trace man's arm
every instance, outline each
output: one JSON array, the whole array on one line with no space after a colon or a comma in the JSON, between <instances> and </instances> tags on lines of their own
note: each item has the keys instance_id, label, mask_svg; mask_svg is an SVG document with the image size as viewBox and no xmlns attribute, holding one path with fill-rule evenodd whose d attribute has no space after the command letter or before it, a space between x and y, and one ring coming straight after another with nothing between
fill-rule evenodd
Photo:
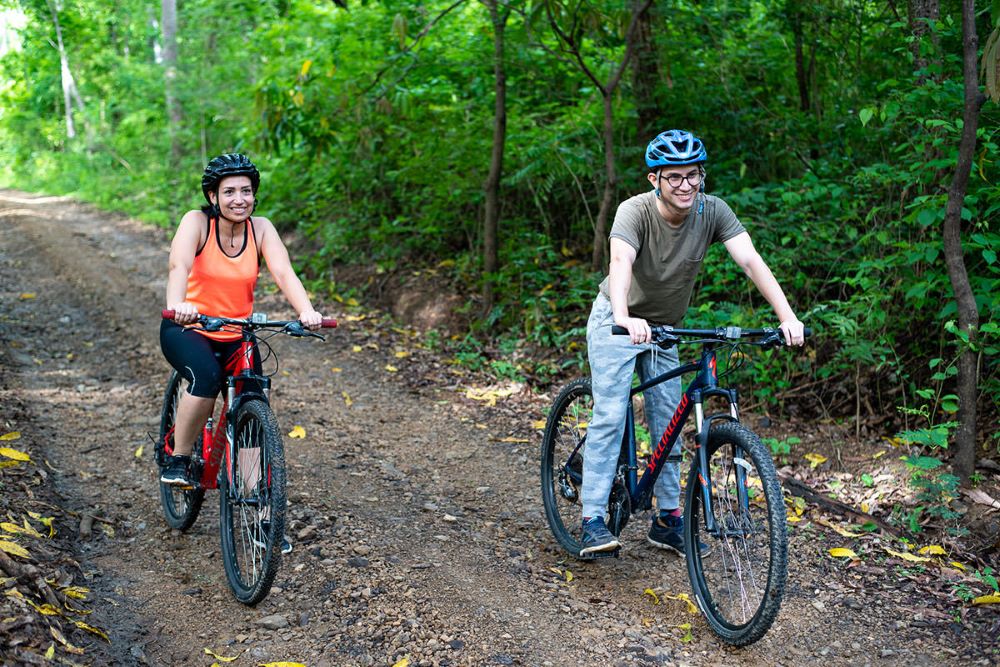
<instances>
[{"instance_id":1,"label":"man's arm","mask_svg":"<svg viewBox=\"0 0 1000 667\"><path fill-rule=\"evenodd\" d=\"M632 266L636 257L636 251L630 244L619 238L613 236L610 240L611 257L609 267L609 279L608 288L615 324L627 328L633 344L646 342L651 340L651 333L649 325L644 319L630 317L628 310L628 293L632 277Z\"/></svg>"},{"instance_id":2,"label":"man's arm","mask_svg":"<svg viewBox=\"0 0 1000 667\"><path fill-rule=\"evenodd\" d=\"M744 232L724 242L726 248L730 255L752 281L776 313L787 344L794 345L802 345L804 341L804 325L799 321L787 300L782 289L764 260L756 250L748 233Z\"/></svg>"}]
</instances>

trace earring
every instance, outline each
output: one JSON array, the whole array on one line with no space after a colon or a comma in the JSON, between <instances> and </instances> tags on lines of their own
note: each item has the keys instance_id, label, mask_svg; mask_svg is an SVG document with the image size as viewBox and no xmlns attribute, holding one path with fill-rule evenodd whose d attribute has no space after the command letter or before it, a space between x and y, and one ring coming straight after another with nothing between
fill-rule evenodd
<instances>
[{"instance_id":1,"label":"earring","mask_svg":"<svg viewBox=\"0 0 1000 667\"><path fill-rule=\"evenodd\" d=\"M660 188L656 188L655 191L655 195L658 199L661 195L661 190Z\"/></svg>"}]
</instances>

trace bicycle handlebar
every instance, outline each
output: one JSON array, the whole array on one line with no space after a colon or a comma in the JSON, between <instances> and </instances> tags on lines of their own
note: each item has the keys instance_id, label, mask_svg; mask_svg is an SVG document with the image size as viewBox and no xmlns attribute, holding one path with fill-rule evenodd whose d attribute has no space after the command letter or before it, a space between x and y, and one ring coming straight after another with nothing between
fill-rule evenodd
<instances>
[{"instance_id":1,"label":"bicycle handlebar","mask_svg":"<svg viewBox=\"0 0 1000 667\"><path fill-rule=\"evenodd\" d=\"M210 331L218 331L223 325L232 325L254 329L270 328L277 329L288 329L292 335L309 335L307 331L299 320L279 321L255 321L253 317L246 319L236 319L220 317L212 317L202 314L198 316L197 322ZM338 326L337 320L332 318L322 318L321 328L334 328ZM162 309L161 314L163 319L173 320L176 312L172 309Z\"/></svg>"},{"instance_id":2,"label":"bicycle handlebar","mask_svg":"<svg viewBox=\"0 0 1000 667\"><path fill-rule=\"evenodd\" d=\"M721 327L713 329L681 329L663 325L651 327L652 338L654 343L660 345L667 343L672 345L681 342L681 337L688 337L700 339L704 342L713 342L739 341L746 338L761 338L760 345L785 345L784 336L779 328L752 328L746 329L739 327ZM612 324L612 335L629 335L627 328ZM812 337L814 331L807 326L804 330L804 338Z\"/></svg>"}]
</instances>

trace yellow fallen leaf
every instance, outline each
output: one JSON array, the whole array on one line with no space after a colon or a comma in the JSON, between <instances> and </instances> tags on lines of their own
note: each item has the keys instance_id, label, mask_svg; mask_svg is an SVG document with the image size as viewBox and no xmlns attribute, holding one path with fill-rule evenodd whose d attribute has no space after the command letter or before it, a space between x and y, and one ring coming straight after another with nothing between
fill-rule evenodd
<instances>
[{"instance_id":1,"label":"yellow fallen leaf","mask_svg":"<svg viewBox=\"0 0 1000 667\"><path fill-rule=\"evenodd\" d=\"M344 399L346 406L350 408L353 403L353 401L349 395L346 391L342 391L342 396Z\"/></svg>"},{"instance_id":2,"label":"yellow fallen leaf","mask_svg":"<svg viewBox=\"0 0 1000 667\"><path fill-rule=\"evenodd\" d=\"M791 501L792 506L794 511L797 516L802 516L807 506L805 499L799 496L795 496Z\"/></svg>"},{"instance_id":3,"label":"yellow fallen leaf","mask_svg":"<svg viewBox=\"0 0 1000 667\"><path fill-rule=\"evenodd\" d=\"M558 576L561 577L563 576L563 571L560 569L556 567L549 567L548 570L552 572Z\"/></svg>"},{"instance_id":4,"label":"yellow fallen leaf","mask_svg":"<svg viewBox=\"0 0 1000 667\"><path fill-rule=\"evenodd\" d=\"M814 522L830 528L842 536L847 537L860 537L864 535L861 533L850 531L821 518L815 518Z\"/></svg>"},{"instance_id":5,"label":"yellow fallen leaf","mask_svg":"<svg viewBox=\"0 0 1000 667\"><path fill-rule=\"evenodd\" d=\"M977 597L972 600L972 604L976 605L991 604L1000 604L1000 595L991 594Z\"/></svg>"},{"instance_id":6,"label":"yellow fallen leaf","mask_svg":"<svg viewBox=\"0 0 1000 667\"><path fill-rule=\"evenodd\" d=\"M531 426L533 429L542 430L546 427L546 420L536 420L531 423Z\"/></svg>"},{"instance_id":7,"label":"yellow fallen leaf","mask_svg":"<svg viewBox=\"0 0 1000 667\"><path fill-rule=\"evenodd\" d=\"M409 663L409 659L407 655L399 660L395 663L394 663L393 667L408 667Z\"/></svg>"},{"instance_id":8,"label":"yellow fallen leaf","mask_svg":"<svg viewBox=\"0 0 1000 667\"><path fill-rule=\"evenodd\" d=\"M19 461L9 460L0 461L0 469L12 467L19 465Z\"/></svg>"},{"instance_id":9,"label":"yellow fallen leaf","mask_svg":"<svg viewBox=\"0 0 1000 667\"><path fill-rule=\"evenodd\" d=\"M352 351L356 353L357 353L361 352L363 348L359 345L353 345L352 347Z\"/></svg>"},{"instance_id":10,"label":"yellow fallen leaf","mask_svg":"<svg viewBox=\"0 0 1000 667\"><path fill-rule=\"evenodd\" d=\"M33 537L42 538L43 536L39 533L36 530L26 523L23 527L10 522L0 523L0 528L9 533L16 534L26 534Z\"/></svg>"},{"instance_id":11,"label":"yellow fallen leaf","mask_svg":"<svg viewBox=\"0 0 1000 667\"><path fill-rule=\"evenodd\" d=\"M828 460L827 457L814 453L808 453L804 455L804 458L810 462L810 467L814 469L824 462Z\"/></svg>"},{"instance_id":12,"label":"yellow fallen leaf","mask_svg":"<svg viewBox=\"0 0 1000 667\"><path fill-rule=\"evenodd\" d=\"M337 373L342 372L342 368L338 367L331 367L331 371Z\"/></svg>"},{"instance_id":13,"label":"yellow fallen leaf","mask_svg":"<svg viewBox=\"0 0 1000 667\"><path fill-rule=\"evenodd\" d=\"M870 511L870 507L868 503L866 502L862 502L860 506L862 512L869 513Z\"/></svg>"},{"instance_id":14,"label":"yellow fallen leaf","mask_svg":"<svg viewBox=\"0 0 1000 667\"><path fill-rule=\"evenodd\" d=\"M803 521L802 517L791 515L787 515L785 520L791 523L797 523Z\"/></svg>"},{"instance_id":15,"label":"yellow fallen leaf","mask_svg":"<svg viewBox=\"0 0 1000 667\"><path fill-rule=\"evenodd\" d=\"M384 368L387 372L394 373L398 371L398 368L390 364L386 364Z\"/></svg>"},{"instance_id":16,"label":"yellow fallen leaf","mask_svg":"<svg viewBox=\"0 0 1000 667\"><path fill-rule=\"evenodd\" d=\"M884 547L883 548L886 552L894 556L910 562L928 562L933 561L933 559L919 556L904 552L900 552Z\"/></svg>"},{"instance_id":17,"label":"yellow fallen leaf","mask_svg":"<svg viewBox=\"0 0 1000 667\"><path fill-rule=\"evenodd\" d=\"M565 572L565 579L567 583L572 582L574 578L573 574L568 568Z\"/></svg>"},{"instance_id":18,"label":"yellow fallen leaf","mask_svg":"<svg viewBox=\"0 0 1000 667\"><path fill-rule=\"evenodd\" d=\"M361 321L366 319L366 315L348 315L344 318L346 321L353 322Z\"/></svg>"},{"instance_id":19,"label":"yellow fallen leaf","mask_svg":"<svg viewBox=\"0 0 1000 667\"><path fill-rule=\"evenodd\" d=\"M831 548L829 551L830 555L835 558L840 558L845 557L853 559L857 559L858 558L855 552L848 548Z\"/></svg>"},{"instance_id":20,"label":"yellow fallen leaf","mask_svg":"<svg viewBox=\"0 0 1000 667\"><path fill-rule=\"evenodd\" d=\"M88 588L77 586L67 586L67 587L60 589L66 596L76 599L86 599L87 595L90 592Z\"/></svg>"},{"instance_id":21,"label":"yellow fallen leaf","mask_svg":"<svg viewBox=\"0 0 1000 667\"><path fill-rule=\"evenodd\" d=\"M24 292L19 295L20 300L29 300L34 299L36 298L36 294L32 292Z\"/></svg>"},{"instance_id":22,"label":"yellow fallen leaf","mask_svg":"<svg viewBox=\"0 0 1000 667\"><path fill-rule=\"evenodd\" d=\"M134 455L137 458L141 458L143 454L144 449L144 445L141 445L135 450Z\"/></svg>"},{"instance_id":23,"label":"yellow fallen leaf","mask_svg":"<svg viewBox=\"0 0 1000 667\"><path fill-rule=\"evenodd\" d=\"M882 450L880 451L875 453L872 458L877 459L885 455L886 451L887 450Z\"/></svg>"},{"instance_id":24,"label":"yellow fallen leaf","mask_svg":"<svg viewBox=\"0 0 1000 667\"><path fill-rule=\"evenodd\" d=\"M693 640L693 636L690 623L685 623L677 626L673 626L685 631L687 633L681 639L682 642L689 642Z\"/></svg>"},{"instance_id":25,"label":"yellow fallen leaf","mask_svg":"<svg viewBox=\"0 0 1000 667\"><path fill-rule=\"evenodd\" d=\"M98 628L89 625L81 621L73 621L74 625L79 628L85 630L94 634L101 637L110 643L110 639L106 633Z\"/></svg>"},{"instance_id":26,"label":"yellow fallen leaf","mask_svg":"<svg viewBox=\"0 0 1000 667\"><path fill-rule=\"evenodd\" d=\"M45 652L44 657L48 660L53 660L55 653L55 647L53 642Z\"/></svg>"},{"instance_id":27,"label":"yellow fallen leaf","mask_svg":"<svg viewBox=\"0 0 1000 667\"><path fill-rule=\"evenodd\" d=\"M0 441L11 441L15 440L20 439L21 435L20 432L14 431L15 432L10 432L0 436Z\"/></svg>"},{"instance_id":28,"label":"yellow fallen leaf","mask_svg":"<svg viewBox=\"0 0 1000 667\"><path fill-rule=\"evenodd\" d=\"M296 425L288 434L288 438L299 439L304 439L306 436L306 432L304 428L300 425Z\"/></svg>"},{"instance_id":29,"label":"yellow fallen leaf","mask_svg":"<svg viewBox=\"0 0 1000 667\"><path fill-rule=\"evenodd\" d=\"M955 561L950 561L950 564L958 569L962 571L963 571L967 570L965 566L959 562Z\"/></svg>"},{"instance_id":30,"label":"yellow fallen leaf","mask_svg":"<svg viewBox=\"0 0 1000 667\"><path fill-rule=\"evenodd\" d=\"M61 615L60 610L48 603L39 605L27 598L27 602L41 614L47 616L52 616Z\"/></svg>"},{"instance_id":31,"label":"yellow fallen leaf","mask_svg":"<svg viewBox=\"0 0 1000 667\"><path fill-rule=\"evenodd\" d=\"M42 538L43 536L29 524L27 518L22 518L22 532L23 532L33 537Z\"/></svg>"},{"instance_id":32,"label":"yellow fallen leaf","mask_svg":"<svg viewBox=\"0 0 1000 667\"><path fill-rule=\"evenodd\" d=\"M350 306L358 306L359 302L353 297L351 297L347 299L345 303ZM277 664L279 663L274 663Z\"/></svg>"},{"instance_id":33,"label":"yellow fallen leaf","mask_svg":"<svg viewBox=\"0 0 1000 667\"><path fill-rule=\"evenodd\" d=\"M13 460L26 462L30 460L30 456L22 451L6 447L0 447L0 455Z\"/></svg>"},{"instance_id":34,"label":"yellow fallen leaf","mask_svg":"<svg viewBox=\"0 0 1000 667\"><path fill-rule=\"evenodd\" d=\"M394 355L396 358L400 358L401 359L410 356L410 353L406 351L396 351Z\"/></svg>"},{"instance_id":35,"label":"yellow fallen leaf","mask_svg":"<svg viewBox=\"0 0 1000 667\"><path fill-rule=\"evenodd\" d=\"M29 511L28 514L30 517L49 528L49 537L51 538L55 533L53 524L54 520L54 517L44 517L39 514L35 512Z\"/></svg>"},{"instance_id":36,"label":"yellow fallen leaf","mask_svg":"<svg viewBox=\"0 0 1000 667\"><path fill-rule=\"evenodd\" d=\"M52 635L64 648L67 652L79 655L84 654L84 649L75 646L68 642L62 634L57 628L50 626L49 629Z\"/></svg>"},{"instance_id":37,"label":"yellow fallen leaf","mask_svg":"<svg viewBox=\"0 0 1000 667\"><path fill-rule=\"evenodd\" d=\"M528 439L517 438L510 436L503 438L498 440L498 442L507 443L529 443L532 441Z\"/></svg>"},{"instance_id":38,"label":"yellow fallen leaf","mask_svg":"<svg viewBox=\"0 0 1000 667\"><path fill-rule=\"evenodd\" d=\"M0 550L1 550L11 555L18 556L24 558L29 558L30 554L27 549L17 543L5 540L0 540Z\"/></svg>"},{"instance_id":39,"label":"yellow fallen leaf","mask_svg":"<svg viewBox=\"0 0 1000 667\"><path fill-rule=\"evenodd\" d=\"M936 545L928 545L919 549L918 553L922 554L931 555L942 555L946 553L943 547Z\"/></svg>"},{"instance_id":40,"label":"yellow fallen leaf","mask_svg":"<svg viewBox=\"0 0 1000 667\"><path fill-rule=\"evenodd\" d=\"M644 595L647 595L651 597L654 605L659 605L660 601L658 596L652 588L648 588L644 590Z\"/></svg>"},{"instance_id":41,"label":"yellow fallen leaf","mask_svg":"<svg viewBox=\"0 0 1000 667\"><path fill-rule=\"evenodd\" d=\"M236 660L239 656L228 657L220 655L209 648L205 647L204 652L217 660L228 663Z\"/></svg>"},{"instance_id":42,"label":"yellow fallen leaf","mask_svg":"<svg viewBox=\"0 0 1000 667\"><path fill-rule=\"evenodd\" d=\"M307 667L306 665L297 662L279 661L280 662L263 663L258 666L260 667Z\"/></svg>"},{"instance_id":43,"label":"yellow fallen leaf","mask_svg":"<svg viewBox=\"0 0 1000 667\"><path fill-rule=\"evenodd\" d=\"M664 593L664 598L686 602L687 606L688 612L692 614L698 614L698 608L691 600L687 593L682 593L675 596Z\"/></svg>"}]
</instances>

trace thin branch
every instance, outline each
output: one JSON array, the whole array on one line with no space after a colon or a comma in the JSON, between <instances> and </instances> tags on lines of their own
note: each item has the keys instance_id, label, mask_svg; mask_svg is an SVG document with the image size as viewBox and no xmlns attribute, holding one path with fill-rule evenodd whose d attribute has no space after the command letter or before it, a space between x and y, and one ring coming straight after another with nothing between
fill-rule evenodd
<instances>
[{"instance_id":1,"label":"thin branch","mask_svg":"<svg viewBox=\"0 0 1000 667\"><path fill-rule=\"evenodd\" d=\"M443 10L434 18L426 24L421 32L414 38L412 42L404 47L397 56L407 54L414 50L419 43L441 19L458 7L466 2L466 0L457 0L453 4ZM379 71L370 85L361 92L361 95L365 95L377 86L383 76L393 65L393 63L388 64ZM412 67L412 65L404 70L403 75L395 80L392 86L386 87L388 89L398 84Z\"/></svg>"}]
</instances>

